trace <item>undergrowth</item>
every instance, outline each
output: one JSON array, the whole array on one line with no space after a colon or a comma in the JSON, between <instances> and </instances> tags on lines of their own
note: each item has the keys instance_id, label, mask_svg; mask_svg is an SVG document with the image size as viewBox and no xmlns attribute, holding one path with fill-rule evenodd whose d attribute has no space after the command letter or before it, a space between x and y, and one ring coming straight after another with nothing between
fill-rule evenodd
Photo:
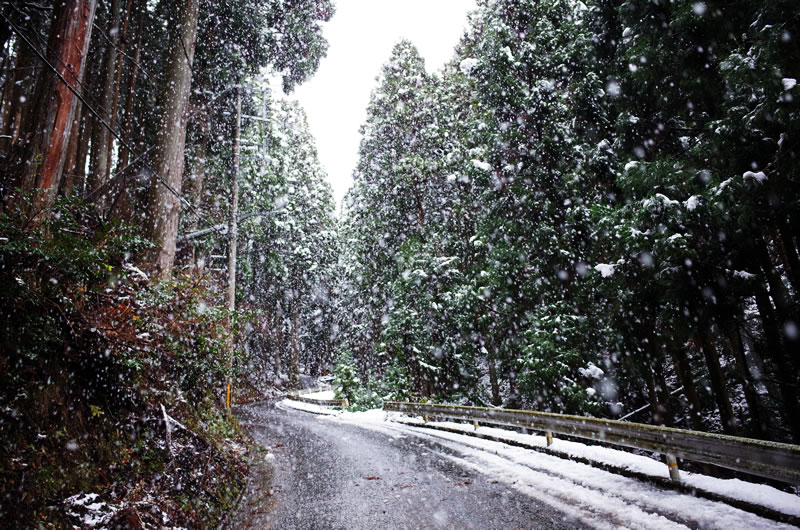
<instances>
[{"instance_id":1,"label":"undergrowth","mask_svg":"<svg viewBox=\"0 0 800 530\"><path fill-rule=\"evenodd\" d=\"M153 285L131 261L149 245L132 226L94 221L88 210L75 200L60 200L45 221L19 211L0 214L0 463L0 520L9 527L88 525L136 527L186 526L212 527L235 502L248 470L242 460L247 438L234 419L226 417L221 404L227 367L231 324L240 326L239 317L222 309L209 278L187 275Z\"/></svg>"}]
</instances>

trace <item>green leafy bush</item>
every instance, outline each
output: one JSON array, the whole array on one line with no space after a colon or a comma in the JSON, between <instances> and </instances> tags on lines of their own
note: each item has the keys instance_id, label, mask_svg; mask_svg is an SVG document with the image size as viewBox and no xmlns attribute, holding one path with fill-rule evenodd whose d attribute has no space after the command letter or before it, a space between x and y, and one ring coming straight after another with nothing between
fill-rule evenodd
<instances>
[{"instance_id":1,"label":"green leafy bush","mask_svg":"<svg viewBox=\"0 0 800 530\"><path fill-rule=\"evenodd\" d=\"M0 505L0 519L12 527L71 526L76 522L62 509L65 498L84 492L96 492L106 499L134 503L148 495L184 513L177 520L195 528L217 520L243 485L242 463L227 453L225 438L243 438L213 397L221 395L229 368L230 322L236 330L247 319L222 309L208 278L185 276L151 286L145 274L130 263L149 245L133 226L97 220L89 208L74 199L59 199L48 212L36 211L37 199L28 196L19 207L0 214L0 437L0 460L9 464L0 467L0 497L19 499L12 513ZM162 406L190 429L173 431L175 457L166 449ZM115 489L118 484L146 484L145 490ZM180 461L178 470L164 474L175 458Z\"/></svg>"}]
</instances>

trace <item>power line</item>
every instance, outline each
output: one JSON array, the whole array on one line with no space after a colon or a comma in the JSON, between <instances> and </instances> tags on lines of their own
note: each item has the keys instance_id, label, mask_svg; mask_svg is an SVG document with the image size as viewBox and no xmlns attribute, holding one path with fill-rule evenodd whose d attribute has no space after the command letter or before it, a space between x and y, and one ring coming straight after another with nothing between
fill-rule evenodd
<instances>
[{"instance_id":1,"label":"power line","mask_svg":"<svg viewBox=\"0 0 800 530\"><path fill-rule=\"evenodd\" d=\"M20 30L4 13L0 12L0 16L4 18L11 28L31 49L37 56L58 78L83 104L94 116L119 142L124 147L133 154L137 154L106 121L86 100L76 89L72 87L60 72L53 66ZM187 209L197 217L207 223L209 222L192 206L190 202L186 199L157 172L145 160L144 165L161 184L172 194L187 207Z\"/></svg>"},{"instance_id":2,"label":"power line","mask_svg":"<svg viewBox=\"0 0 800 530\"><path fill-rule=\"evenodd\" d=\"M106 41L112 47L119 53L126 58L132 63L138 67L140 71L144 74L150 84L155 87L157 83L150 78L155 77L157 82L158 80L157 76L152 75L142 66L141 62L138 62L131 57L126 51L122 50L121 46L114 43L102 28L93 22L93 27Z\"/></svg>"},{"instance_id":3,"label":"power line","mask_svg":"<svg viewBox=\"0 0 800 530\"><path fill-rule=\"evenodd\" d=\"M58 62L70 75L77 84L88 96L98 109L109 115L112 113L99 103L96 97L83 82L77 74L66 64L61 59L48 44L42 40L37 31L33 28L29 17L20 9L12 5L13 9L26 18L28 28L39 45L48 51L56 58ZM92 23L94 28L99 28L96 24ZM32 47L24 37L22 38ZM9 19L4 17L13 26ZM120 120L116 120L118 126Z\"/></svg>"}]
</instances>

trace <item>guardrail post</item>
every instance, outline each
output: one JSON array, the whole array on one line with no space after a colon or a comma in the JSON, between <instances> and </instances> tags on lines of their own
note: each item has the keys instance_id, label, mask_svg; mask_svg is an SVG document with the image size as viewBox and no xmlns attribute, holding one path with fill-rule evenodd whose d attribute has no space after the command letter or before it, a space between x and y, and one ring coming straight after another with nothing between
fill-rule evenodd
<instances>
[{"instance_id":1,"label":"guardrail post","mask_svg":"<svg viewBox=\"0 0 800 530\"><path fill-rule=\"evenodd\" d=\"M479 423L477 421L473 421L474 430L477 431L478 427L479 427Z\"/></svg>"},{"instance_id":2,"label":"guardrail post","mask_svg":"<svg viewBox=\"0 0 800 530\"><path fill-rule=\"evenodd\" d=\"M676 457L671 454L667 454L666 457L667 464L668 466L670 479L675 482L681 482L680 474Z\"/></svg>"},{"instance_id":3,"label":"guardrail post","mask_svg":"<svg viewBox=\"0 0 800 530\"><path fill-rule=\"evenodd\" d=\"M344 398L342 401L343 408L348 408L349 406L349 402L347 398Z\"/></svg>"},{"instance_id":4,"label":"guardrail post","mask_svg":"<svg viewBox=\"0 0 800 530\"><path fill-rule=\"evenodd\" d=\"M551 431L546 431L546 443L547 447L550 447L552 445L553 441L553 435Z\"/></svg>"}]
</instances>

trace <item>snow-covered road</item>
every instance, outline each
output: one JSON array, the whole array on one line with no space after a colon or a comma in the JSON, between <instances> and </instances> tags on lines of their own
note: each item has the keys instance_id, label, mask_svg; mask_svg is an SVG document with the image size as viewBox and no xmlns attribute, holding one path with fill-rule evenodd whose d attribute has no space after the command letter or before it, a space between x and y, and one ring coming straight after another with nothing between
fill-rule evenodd
<instances>
[{"instance_id":1,"label":"snow-covered road","mask_svg":"<svg viewBox=\"0 0 800 530\"><path fill-rule=\"evenodd\" d=\"M383 413L312 415L297 409L321 412L316 406L283 401L277 407L257 403L241 409L240 418L260 443L272 448L276 471L269 509L257 509L261 501L248 500L240 514L239 523L285 527L431 527L486 528L513 527L742 528L793 528L719 502L703 499L571 461L502 443L388 421ZM784 493L790 513L794 497Z\"/></svg>"},{"instance_id":2,"label":"snow-covered road","mask_svg":"<svg viewBox=\"0 0 800 530\"><path fill-rule=\"evenodd\" d=\"M274 468L271 491L257 491L264 481L259 479L242 501L239 511L229 524L231 528L523 528L534 526L550 528L581 528L586 526L568 514L536 500L505 483L461 464L462 453L448 448L450 444L431 437L420 437L401 426L389 427L385 430L365 429L355 424L337 421L289 408L264 404L242 406L236 414L259 443L269 448Z\"/></svg>"}]
</instances>

